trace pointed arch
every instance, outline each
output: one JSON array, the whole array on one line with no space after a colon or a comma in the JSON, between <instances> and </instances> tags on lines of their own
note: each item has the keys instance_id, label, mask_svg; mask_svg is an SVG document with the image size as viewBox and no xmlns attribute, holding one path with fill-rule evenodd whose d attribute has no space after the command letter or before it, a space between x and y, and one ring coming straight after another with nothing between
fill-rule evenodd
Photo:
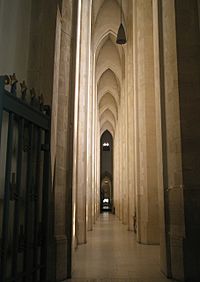
<instances>
[{"instance_id":1,"label":"pointed arch","mask_svg":"<svg viewBox=\"0 0 200 282\"><path fill-rule=\"evenodd\" d=\"M111 93L115 99L117 103L117 106L120 102L120 93L121 87L120 82L118 78L112 69L108 68L104 70L98 80L97 85L97 92L98 100L99 102L105 93Z\"/></svg>"},{"instance_id":2,"label":"pointed arch","mask_svg":"<svg viewBox=\"0 0 200 282\"><path fill-rule=\"evenodd\" d=\"M108 131L109 131L113 138L114 140L115 131L112 125L109 121L107 121L103 124L102 125L100 131L100 136L101 136L103 132L107 130Z\"/></svg>"},{"instance_id":3,"label":"pointed arch","mask_svg":"<svg viewBox=\"0 0 200 282\"><path fill-rule=\"evenodd\" d=\"M113 30L116 35L118 30L121 14L121 7L118 1L116 0L105 0L101 2L101 5L98 5L98 13L96 10L96 15L93 24L93 42L97 42L99 41L99 37L103 34L109 29ZM123 22L126 27L125 21L124 10L122 13Z\"/></svg>"},{"instance_id":4,"label":"pointed arch","mask_svg":"<svg viewBox=\"0 0 200 282\"><path fill-rule=\"evenodd\" d=\"M106 109L110 109L113 113L115 117L116 121L118 118L118 109L117 104L115 99L111 93L107 92L108 93L104 93L106 94L102 96L100 101L99 102L99 110L100 116Z\"/></svg>"},{"instance_id":5,"label":"pointed arch","mask_svg":"<svg viewBox=\"0 0 200 282\"><path fill-rule=\"evenodd\" d=\"M124 46L120 46L114 42L116 42L116 39L117 35L113 30L109 29L108 30L107 29L103 35L99 38L99 41L94 44L94 48L95 60L97 61L99 54L100 51L102 47L109 38L112 41L116 48L120 57L121 62L122 60L122 55L124 52Z\"/></svg>"},{"instance_id":6,"label":"pointed arch","mask_svg":"<svg viewBox=\"0 0 200 282\"><path fill-rule=\"evenodd\" d=\"M116 121L114 116L111 110L109 109L107 109L100 117L100 123L101 125L105 123L107 121L109 121L112 125L115 130L116 126Z\"/></svg>"}]
</instances>

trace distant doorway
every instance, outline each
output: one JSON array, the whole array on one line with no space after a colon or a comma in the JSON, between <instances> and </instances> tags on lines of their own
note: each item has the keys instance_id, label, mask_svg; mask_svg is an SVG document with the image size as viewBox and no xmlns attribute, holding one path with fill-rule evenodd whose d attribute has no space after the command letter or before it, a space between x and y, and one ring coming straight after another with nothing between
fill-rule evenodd
<instances>
[{"instance_id":1,"label":"distant doorway","mask_svg":"<svg viewBox=\"0 0 200 282\"><path fill-rule=\"evenodd\" d=\"M100 202L101 212L114 211L113 192L113 138L109 131L107 129L102 135L100 145L101 143L100 156L100 173L101 177L100 186Z\"/></svg>"}]
</instances>

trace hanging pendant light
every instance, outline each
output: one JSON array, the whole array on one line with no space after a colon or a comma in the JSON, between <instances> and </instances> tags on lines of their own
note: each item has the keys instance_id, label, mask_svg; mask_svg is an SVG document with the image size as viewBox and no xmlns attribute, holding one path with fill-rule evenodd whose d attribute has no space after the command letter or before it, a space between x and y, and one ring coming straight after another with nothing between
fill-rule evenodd
<instances>
[{"instance_id":1,"label":"hanging pendant light","mask_svg":"<svg viewBox=\"0 0 200 282\"><path fill-rule=\"evenodd\" d=\"M118 30L116 43L119 44L123 45L121 44L126 44L127 40L126 39L125 31L122 23L121 23Z\"/></svg>"},{"instance_id":2,"label":"hanging pendant light","mask_svg":"<svg viewBox=\"0 0 200 282\"><path fill-rule=\"evenodd\" d=\"M126 36L123 24L122 23L122 0L121 1L121 23L118 30L117 36L116 43L122 45L122 44L126 44L127 43Z\"/></svg>"}]
</instances>

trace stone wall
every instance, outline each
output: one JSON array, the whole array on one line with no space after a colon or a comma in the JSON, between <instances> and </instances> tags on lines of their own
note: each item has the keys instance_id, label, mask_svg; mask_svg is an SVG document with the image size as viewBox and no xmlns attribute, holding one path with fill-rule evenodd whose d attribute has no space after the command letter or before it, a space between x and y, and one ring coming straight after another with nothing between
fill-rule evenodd
<instances>
[{"instance_id":1,"label":"stone wall","mask_svg":"<svg viewBox=\"0 0 200 282\"><path fill-rule=\"evenodd\" d=\"M200 76L200 35L199 24L198 1L194 0L188 1L175 1L176 21L177 47L178 75L180 108L181 138L181 146L183 178L184 213L185 217L185 236L183 245L184 259L184 269L186 281L198 281L200 276L200 271L199 267L200 257L198 246L199 246L200 226L200 176L199 172L200 158L200 132L199 128L200 118L200 113L199 109L200 103Z\"/></svg>"},{"instance_id":2,"label":"stone wall","mask_svg":"<svg viewBox=\"0 0 200 282\"><path fill-rule=\"evenodd\" d=\"M27 79L28 61L29 51L30 29L31 16L31 12L32 0L26 0L14 1L1 0L0 3L0 66L0 75L11 74L15 72L19 80Z\"/></svg>"}]
</instances>

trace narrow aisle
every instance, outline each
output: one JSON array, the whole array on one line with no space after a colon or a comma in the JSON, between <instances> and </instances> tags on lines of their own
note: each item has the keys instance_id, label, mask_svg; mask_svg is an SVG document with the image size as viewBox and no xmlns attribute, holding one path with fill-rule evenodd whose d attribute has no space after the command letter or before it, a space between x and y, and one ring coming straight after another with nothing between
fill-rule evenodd
<instances>
[{"instance_id":1,"label":"narrow aisle","mask_svg":"<svg viewBox=\"0 0 200 282\"><path fill-rule=\"evenodd\" d=\"M172 281L165 278L163 274L160 272L159 263L159 246L151 246L136 244L134 236L134 232L127 232L127 226L121 224L117 217L109 213L105 213L100 215L98 220L94 227L93 231L88 233L88 243L85 245L79 246L77 251L75 253L73 261L73 272L71 281L113 281L122 282L126 281L141 282L167 282Z\"/></svg>"}]
</instances>

